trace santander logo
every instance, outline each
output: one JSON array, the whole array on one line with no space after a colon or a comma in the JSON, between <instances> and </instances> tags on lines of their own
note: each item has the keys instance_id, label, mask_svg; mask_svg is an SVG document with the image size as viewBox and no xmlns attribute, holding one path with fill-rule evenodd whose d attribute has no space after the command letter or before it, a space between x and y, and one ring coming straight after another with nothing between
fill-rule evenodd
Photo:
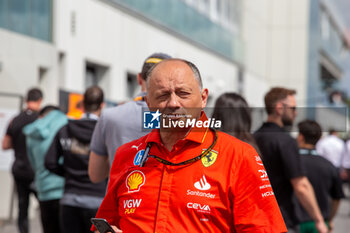
<instances>
[{"instance_id":1,"label":"santander logo","mask_svg":"<svg viewBox=\"0 0 350 233\"><path fill-rule=\"evenodd\" d=\"M208 190L212 187L211 186L207 181L204 175L203 176L200 180L201 181L198 181L194 183L194 187L199 190Z\"/></svg>"}]
</instances>

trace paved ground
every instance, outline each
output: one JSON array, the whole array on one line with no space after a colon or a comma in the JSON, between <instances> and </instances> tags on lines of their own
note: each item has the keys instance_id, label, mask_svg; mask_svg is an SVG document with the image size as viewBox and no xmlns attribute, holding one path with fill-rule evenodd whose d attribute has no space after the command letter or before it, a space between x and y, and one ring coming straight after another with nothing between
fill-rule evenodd
<instances>
[{"instance_id":1,"label":"paved ground","mask_svg":"<svg viewBox=\"0 0 350 233\"><path fill-rule=\"evenodd\" d=\"M340 209L336 217L335 222L335 230L331 233L346 233L350 232L350 198L346 198L348 199L342 201L340 207ZM37 211L32 218L31 222L30 223L31 233L40 233L42 232L40 222L39 212ZM0 233L18 233L15 223L7 223L0 220Z\"/></svg>"},{"instance_id":2,"label":"paved ground","mask_svg":"<svg viewBox=\"0 0 350 233\"><path fill-rule=\"evenodd\" d=\"M350 198L346 198L348 199L342 201L338 212L334 222L335 222L335 226L334 233L346 233L350 232Z\"/></svg>"}]
</instances>

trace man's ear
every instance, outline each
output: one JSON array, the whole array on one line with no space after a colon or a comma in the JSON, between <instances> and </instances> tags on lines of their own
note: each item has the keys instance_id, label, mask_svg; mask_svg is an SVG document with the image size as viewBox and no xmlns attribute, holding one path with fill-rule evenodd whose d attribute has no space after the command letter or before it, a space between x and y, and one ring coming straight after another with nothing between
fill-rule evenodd
<instances>
[{"instance_id":1,"label":"man's ear","mask_svg":"<svg viewBox=\"0 0 350 233\"><path fill-rule=\"evenodd\" d=\"M206 88L204 88L201 93L202 103L202 108L205 108L207 104L208 94L208 89Z\"/></svg>"},{"instance_id":2,"label":"man's ear","mask_svg":"<svg viewBox=\"0 0 350 233\"><path fill-rule=\"evenodd\" d=\"M101 111L106 105L105 101L104 103L103 101L100 106Z\"/></svg>"},{"instance_id":3,"label":"man's ear","mask_svg":"<svg viewBox=\"0 0 350 233\"><path fill-rule=\"evenodd\" d=\"M140 86L142 85L142 80L143 80L141 76L141 73L138 73L137 76L137 81Z\"/></svg>"},{"instance_id":4,"label":"man's ear","mask_svg":"<svg viewBox=\"0 0 350 233\"><path fill-rule=\"evenodd\" d=\"M300 133L299 133L297 137L297 140L299 147L301 146L305 143L305 139L303 135Z\"/></svg>"},{"instance_id":5,"label":"man's ear","mask_svg":"<svg viewBox=\"0 0 350 233\"><path fill-rule=\"evenodd\" d=\"M278 115L280 116L283 115L283 110L284 112L283 108L284 108L282 103L281 102L277 102L274 108L274 112Z\"/></svg>"}]
</instances>

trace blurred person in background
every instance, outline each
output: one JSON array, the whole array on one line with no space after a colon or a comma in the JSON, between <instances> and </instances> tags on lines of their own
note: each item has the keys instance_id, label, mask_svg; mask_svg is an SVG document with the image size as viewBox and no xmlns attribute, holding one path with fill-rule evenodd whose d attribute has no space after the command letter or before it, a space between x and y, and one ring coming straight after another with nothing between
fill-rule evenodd
<instances>
[{"instance_id":1,"label":"blurred person in background","mask_svg":"<svg viewBox=\"0 0 350 233\"><path fill-rule=\"evenodd\" d=\"M350 190L350 139L348 139L345 144L345 148L343 153L342 166L341 173L341 177L343 181L347 182L347 183ZM350 216L350 211L349 214Z\"/></svg>"},{"instance_id":2,"label":"blurred person in background","mask_svg":"<svg viewBox=\"0 0 350 233\"><path fill-rule=\"evenodd\" d=\"M265 108L268 115L267 121L255 132L254 136L262 156L263 161L274 192L289 232L299 232L299 222L297 217L293 200L293 194L295 194L298 200L315 222L318 232L322 233L329 232L318 206L313 188L306 176L300 157L297 143L283 127L291 127L297 114L296 109L295 91L280 87L270 88L270 90L265 96Z\"/></svg>"},{"instance_id":3,"label":"blurred person in background","mask_svg":"<svg viewBox=\"0 0 350 233\"><path fill-rule=\"evenodd\" d=\"M69 120L67 125L63 126L56 135L46 155L45 161L45 165L47 169L65 178L64 194L60 202L60 211L61 231L64 233L84 233L89 232L90 224L90 218L94 217L104 197L107 182L105 179L101 182L94 184L90 181L88 174L88 167L91 137L99 116L104 105L104 95L102 89L97 86L92 86L85 91L83 101L84 113L81 119L77 120ZM63 156L63 164L60 162Z\"/></svg>"},{"instance_id":4,"label":"blurred person in background","mask_svg":"<svg viewBox=\"0 0 350 233\"><path fill-rule=\"evenodd\" d=\"M147 105L145 102L144 97L146 94L146 75L149 69L159 62L165 59L172 58L168 55L163 53L155 53L146 58L143 64L141 73L137 74L137 79L138 83L141 87L141 92L133 101L111 108L104 110L95 128L91 142L91 148L89 166L89 175L92 182L100 182L108 177L110 166L113 162L116 150L122 145L126 143L141 137L147 134L147 131L142 131L142 109L147 109Z\"/></svg>"},{"instance_id":5,"label":"blurred person in background","mask_svg":"<svg viewBox=\"0 0 350 233\"><path fill-rule=\"evenodd\" d=\"M344 152L345 146L345 144L343 140L339 138L338 133L335 129L331 128L329 131L329 135L325 137L318 141L316 145L316 149L319 155L325 158L331 162L338 170L339 173L342 166L342 156Z\"/></svg>"},{"instance_id":6,"label":"blurred person in background","mask_svg":"<svg viewBox=\"0 0 350 233\"><path fill-rule=\"evenodd\" d=\"M234 93L225 93L218 97L216 101L212 118L215 118L217 120L221 120L222 124L220 130L229 134L253 146L255 150L259 153L257 145L254 138L250 132L251 128L252 121L251 116L251 111L245 99L241 95Z\"/></svg>"},{"instance_id":7,"label":"blurred person in background","mask_svg":"<svg viewBox=\"0 0 350 233\"><path fill-rule=\"evenodd\" d=\"M333 164L323 157L319 156L315 148L317 141L321 138L322 132L320 125L316 122L311 120L304 120L298 124L299 133L297 139L301 160L306 170L306 175L314 189L318 204L324 219L328 224L330 231L334 230L334 223L333 221L338 209L341 198L344 198L344 194L342 188L342 183L337 170ZM300 204L297 207L297 213L300 220L300 233L317 233L314 221Z\"/></svg>"},{"instance_id":8,"label":"blurred person in background","mask_svg":"<svg viewBox=\"0 0 350 233\"><path fill-rule=\"evenodd\" d=\"M60 233L59 214L59 201L62 197L64 185L64 180L62 177L48 171L44 165L45 156L58 130L68 123L66 115L60 111L58 107L49 105L45 107L40 111L38 119L32 123L25 126L23 132L26 137L26 143L28 156L35 173L35 183L40 206L41 220L44 233Z\"/></svg>"},{"instance_id":9,"label":"blurred person in background","mask_svg":"<svg viewBox=\"0 0 350 233\"><path fill-rule=\"evenodd\" d=\"M25 137L22 131L24 126L33 122L37 119L43 96L42 91L36 87L28 91L26 98L26 109L14 118L10 123L7 129L5 137L3 138L2 145L3 150L14 149L15 159L12 168L12 172L15 182L18 200L18 227L20 233L29 233L28 213L30 192L36 194L34 183L34 172L30 164L26 149Z\"/></svg>"}]
</instances>

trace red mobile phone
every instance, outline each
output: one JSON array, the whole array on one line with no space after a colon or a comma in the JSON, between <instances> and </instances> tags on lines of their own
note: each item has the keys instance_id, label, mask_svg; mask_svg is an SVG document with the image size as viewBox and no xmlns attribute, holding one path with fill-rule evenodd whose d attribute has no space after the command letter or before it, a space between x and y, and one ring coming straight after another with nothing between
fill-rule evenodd
<instances>
[{"instance_id":1,"label":"red mobile phone","mask_svg":"<svg viewBox=\"0 0 350 233\"><path fill-rule=\"evenodd\" d=\"M101 218L91 218L91 221L100 233L108 233L106 232L116 233L111 226L105 219Z\"/></svg>"}]
</instances>

